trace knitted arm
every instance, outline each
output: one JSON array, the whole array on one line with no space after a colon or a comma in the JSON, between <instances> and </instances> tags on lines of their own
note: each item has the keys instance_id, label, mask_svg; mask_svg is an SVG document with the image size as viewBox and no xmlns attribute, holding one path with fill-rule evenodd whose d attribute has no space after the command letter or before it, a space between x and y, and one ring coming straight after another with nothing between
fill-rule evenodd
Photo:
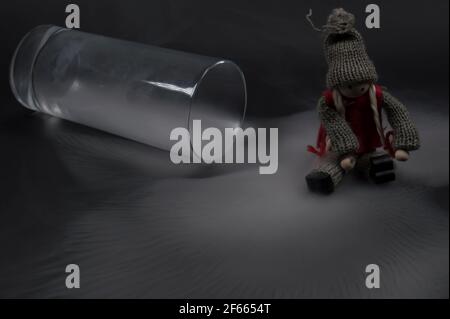
<instances>
[{"instance_id":1,"label":"knitted arm","mask_svg":"<svg viewBox=\"0 0 450 319\"><path fill-rule=\"evenodd\" d=\"M321 97L318 103L318 110L321 121L327 133L327 135L330 139L333 152L340 156L355 152L358 150L359 146L358 140L350 127L344 118L335 110L327 105L324 97Z\"/></svg>"},{"instance_id":2,"label":"knitted arm","mask_svg":"<svg viewBox=\"0 0 450 319\"><path fill-rule=\"evenodd\" d=\"M417 130L415 126L411 120L408 112L405 106L394 97L388 92L383 90L384 108L387 114L388 120L392 127L394 131L394 141L393 145L394 149L398 150L399 149L407 151L411 151L416 150L420 147L420 141L419 136Z\"/></svg>"}]
</instances>

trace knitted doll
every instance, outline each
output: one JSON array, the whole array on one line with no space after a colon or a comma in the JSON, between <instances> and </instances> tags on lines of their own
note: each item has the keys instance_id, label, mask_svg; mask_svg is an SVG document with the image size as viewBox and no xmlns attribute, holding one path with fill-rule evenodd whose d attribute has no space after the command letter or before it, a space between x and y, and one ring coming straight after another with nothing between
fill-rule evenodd
<instances>
[{"instance_id":1,"label":"knitted doll","mask_svg":"<svg viewBox=\"0 0 450 319\"><path fill-rule=\"evenodd\" d=\"M395 180L393 158L399 161L408 161L410 151L419 149L420 144L418 133L404 105L383 88L376 84L377 74L374 65L367 55L363 38L354 27L354 16L343 9L334 9L328 19L327 23L321 30L324 34L324 50L329 69L327 76L327 89L319 99L318 110L321 122L316 148L309 146L307 150L319 156L317 167L305 177L310 191L327 194L333 192L345 174L355 168L377 183L385 183ZM383 109L393 130L385 134L382 120Z\"/></svg>"}]
</instances>

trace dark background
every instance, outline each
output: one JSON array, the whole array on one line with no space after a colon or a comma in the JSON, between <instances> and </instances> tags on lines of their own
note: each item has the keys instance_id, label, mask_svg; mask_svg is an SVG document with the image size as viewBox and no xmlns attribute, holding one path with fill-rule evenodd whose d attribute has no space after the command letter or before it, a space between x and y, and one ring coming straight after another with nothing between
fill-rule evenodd
<instances>
[{"instance_id":1,"label":"dark background","mask_svg":"<svg viewBox=\"0 0 450 319\"><path fill-rule=\"evenodd\" d=\"M115 1L75 1L81 8L81 30L191 52L231 59L240 65L247 78L249 103L247 125L279 127L280 133L279 171L276 175L260 176L255 165L210 167L173 165L165 152L85 127L25 110L13 97L8 85L8 68L13 51L23 35L38 24L64 25L66 1L17 1L1 3L0 18L2 41L0 61L0 297L47 297L245 298L448 298L448 194L449 190L448 89L448 1L375 1L381 8L381 30L368 30L363 27L367 2L361 1ZM311 168L314 157L305 153L305 145L314 141L318 124L315 103L324 86L326 69L319 34L311 29L304 17L311 7L316 25L323 25L332 8L341 6L355 14L358 28L365 38L369 53L377 67L381 83L408 106L421 134L423 149L412 154L410 162L397 166L397 182L379 187L350 175L334 195L325 198L308 193L303 178ZM366 290L364 268L371 263L377 263L382 268L382 289ZM65 287L65 266L71 263L81 265L82 289L69 291Z\"/></svg>"},{"instance_id":2,"label":"dark background","mask_svg":"<svg viewBox=\"0 0 450 319\"><path fill-rule=\"evenodd\" d=\"M217 57L229 58L239 64L247 77L250 116L269 116L290 114L305 109L302 100L311 96L311 92L321 93L325 82L326 65L324 61L320 34L312 30L305 18L309 8L313 8L313 19L318 26L323 25L332 8L342 6L357 16L357 27L366 39L368 50L377 67L382 85L417 90L425 87L434 89L430 93L448 96L448 16L449 6L448 1L375 1L381 8L381 29L368 30L364 26L366 14L365 9L370 2L360 1L202 1L164 0L141 1L135 0L100 0L96 1L78 0L77 4L82 8L81 27L83 31ZM2 5L0 27L2 31L1 75L3 94L10 95L7 85L7 69L14 50L23 35L35 26L41 24L65 25L65 7L70 1L45 0L39 1L16 0Z\"/></svg>"}]
</instances>

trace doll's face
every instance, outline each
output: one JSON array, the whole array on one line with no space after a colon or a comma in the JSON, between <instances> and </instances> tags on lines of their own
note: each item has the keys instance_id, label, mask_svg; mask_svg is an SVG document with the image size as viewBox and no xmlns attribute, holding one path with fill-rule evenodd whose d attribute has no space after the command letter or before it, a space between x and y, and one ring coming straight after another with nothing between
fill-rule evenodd
<instances>
[{"instance_id":1,"label":"doll's face","mask_svg":"<svg viewBox=\"0 0 450 319\"><path fill-rule=\"evenodd\" d=\"M343 96L351 98L355 98L365 94L368 90L370 86L370 82L364 82L360 83L353 83L347 84L343 86L339 86L338 88L340 92Z\"/></svg>"}]
</instances>

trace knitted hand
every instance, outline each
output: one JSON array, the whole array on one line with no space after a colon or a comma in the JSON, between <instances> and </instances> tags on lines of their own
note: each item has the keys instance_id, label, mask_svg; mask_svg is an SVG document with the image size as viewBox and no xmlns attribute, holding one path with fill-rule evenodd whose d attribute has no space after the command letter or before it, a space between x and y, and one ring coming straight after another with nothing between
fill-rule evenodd
<instances>
[{"instance_id":1,"label":"knitted hand","mask_svg":"<svg viewBox=\"0 0 450 319\"><path fill-rule=\"evenodd\" d=\"M355 167L356 162L356 158L352 155L347 155L341 160L340 165L342 168L343 169L347 172L351 170Z\"/></svg>"},{"instance_id":2,"label":"knitted hand","mask_svg":"<svg viewBox=\"0 0 450 319\"><path fill-rule=\"evenodd\" d=\"M399 149L395 152L395 156L396 160L401 161L408 161L409 159L409 153L407 151L400 149Z\"/></svg>"}]
</instances>

